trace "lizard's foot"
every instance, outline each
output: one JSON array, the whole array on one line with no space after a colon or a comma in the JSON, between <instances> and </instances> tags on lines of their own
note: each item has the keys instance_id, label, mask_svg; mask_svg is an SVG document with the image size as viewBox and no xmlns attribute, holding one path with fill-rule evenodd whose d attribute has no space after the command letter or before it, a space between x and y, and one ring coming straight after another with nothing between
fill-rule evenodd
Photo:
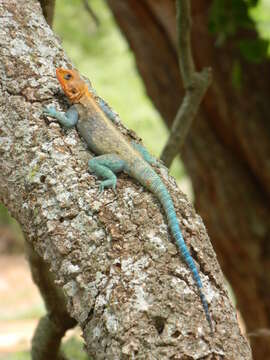
<instances>
[{"instance_id":1,"label":"lizard's foot","mask_svg":"<svg viewBox=\"0 0 270 360\"><path fill-rule=\"evenodd\" d=\"M105 188L112 188L112 189L116 195L116 187L117 181L116 177L112 179L108 179L101 182L99 186L99 195L100 197L103 193Z\"/></svg>"},{"instance_id":2,"label":"lizard's foot","mask_svg":"<svg viewBox=\"0 0 270 360\"><path fill-rule=\"evenodd\" d=\"M102 182L99 186L98 197L101 197L104 191L104 185L103 187Z\"/></svg>"},{"instance_id":3,"label":"lizard's foot","mask_svg":"<svg viewBox=\"0 0 270 360\"><path fill-rule=\"evenodd\" d=\"M43 114L51 117L56 117L57 111L55 107L53 106L47 106L49 107L44 107L43 110Z\"/></svg>"}]
</instances>

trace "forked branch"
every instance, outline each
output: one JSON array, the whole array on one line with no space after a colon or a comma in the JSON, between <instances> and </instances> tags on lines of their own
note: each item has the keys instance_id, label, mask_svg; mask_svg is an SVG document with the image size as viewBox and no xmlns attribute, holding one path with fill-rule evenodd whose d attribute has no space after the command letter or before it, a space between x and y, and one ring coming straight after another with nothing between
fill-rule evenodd
<instances>
[{"instance_id":1,"label":"forked branch","mask_svg":"<svg viewBox=\"0 0 270 360\"><path fill-rule=\"evenodd\" d=\"M201 102L211 82L211 68L206 68L199 72L195 71L195 66L192 54L191 43L191 19L190 0L176 0L177 14L178 42L179 65L185 91L185 96L172 124L170 135L162 152L161 158L167 167L170 167L174 159L183 145L191 127L192 122L198 111Z\"/></svg>"}]
</instances>

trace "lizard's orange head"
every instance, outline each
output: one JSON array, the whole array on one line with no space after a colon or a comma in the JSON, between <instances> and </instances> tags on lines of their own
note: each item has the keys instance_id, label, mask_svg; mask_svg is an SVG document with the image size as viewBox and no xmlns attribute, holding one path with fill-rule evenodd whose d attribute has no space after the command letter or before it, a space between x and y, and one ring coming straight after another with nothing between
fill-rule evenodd
<instances>
[{"instance_id":1,"label":"lizard's orange head","mask_svg":"<svg viewBox=\"0 0 270 360\"><path fill-rule=\"evenodd\" d=\"M56 68L56 75L59 82L66 96L68 97L70 101L75 103L79 101L83 95L85 95L88 91L88 89L86 83L81 79L79 74L76 70L72 70L60 68Z\"/></svg>"}]
</instances>

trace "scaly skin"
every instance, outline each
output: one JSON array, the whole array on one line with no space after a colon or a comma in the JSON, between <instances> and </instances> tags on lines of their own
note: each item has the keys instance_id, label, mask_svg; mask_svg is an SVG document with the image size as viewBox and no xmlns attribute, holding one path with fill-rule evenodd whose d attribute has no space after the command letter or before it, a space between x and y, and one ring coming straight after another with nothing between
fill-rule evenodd
<instances>
[{"instance_id":1,"label":"scaly skin","mask_svg":"<svg viewBox=\"0 0 270 360\"><path fill-rule=\"evenodd\" d=\"M138 144L133 144L126 139L119 131L111 120L114 120L114 115L106 104L89 92L87 85L80 77L77 71L58 68L56 71L57 78L65 94L74 105L64 114L57 112L55 108L51 107L44 110L44 114L56 118L64 127L72 127L76 125L78 132L84 139L92 151L99 156L92 158L89 162L89 170L105 180L101 182L100 189L102 193L105 187L112 187L115 192L117 179L115 173L124 171L130 176L137 180L145 187L157 196L165 211L170 229L184 259L191 271L199 292L204 311L212 333L213 327L206 299L202 289L202 283L198 271L194 262L184 241L178 222L173 203L169 193L160 178L150 165L156 162L144 148Z\"/></svg>"}]
</instances>

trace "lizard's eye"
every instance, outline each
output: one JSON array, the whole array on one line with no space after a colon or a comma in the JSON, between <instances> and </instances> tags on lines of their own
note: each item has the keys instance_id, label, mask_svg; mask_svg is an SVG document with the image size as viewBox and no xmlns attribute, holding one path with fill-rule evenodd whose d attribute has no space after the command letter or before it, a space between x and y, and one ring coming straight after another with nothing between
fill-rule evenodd
<instances>
[{"instance_id":1,"label":"lizard's eye","mask_svg":"<svg viewBox=\"0 0 270 360\"><path fill-rule=\"evenodd\" d=\"M64 77L65 80L70 80L72 77L72 75L70 74L65 74Z\"/></svg>"}]
</instances>

